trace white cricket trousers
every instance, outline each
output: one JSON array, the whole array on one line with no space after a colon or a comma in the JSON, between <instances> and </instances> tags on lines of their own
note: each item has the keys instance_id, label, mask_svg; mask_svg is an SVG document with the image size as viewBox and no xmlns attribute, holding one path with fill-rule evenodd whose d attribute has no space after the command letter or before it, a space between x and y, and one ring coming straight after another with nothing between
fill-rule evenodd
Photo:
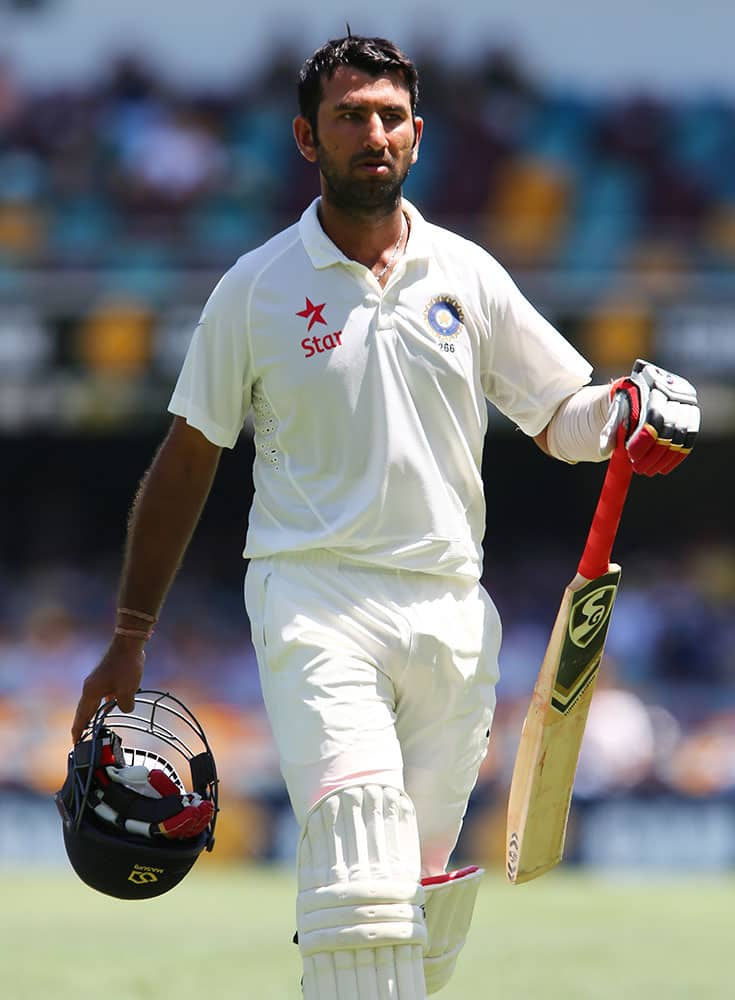
<instances>
[{"instance_id":1,"label":"white cricket trousers","mask_svg":"<svg viewBox=\"0 0 735 1000\"><path fill-rule=\"evenodd\" d=\"M404 790L416 808L422 856L422 875L443 872L459 835L468 799L487 749L495 702L501 627L497 609L482 587L468 579L363 566L321 550L251 560L245 580L245 600L258 661L263 697L280 757L281 769L296 817L301 827L310 808L329 791L358 784L385 784Z\"/></svg>"}]
</instances>

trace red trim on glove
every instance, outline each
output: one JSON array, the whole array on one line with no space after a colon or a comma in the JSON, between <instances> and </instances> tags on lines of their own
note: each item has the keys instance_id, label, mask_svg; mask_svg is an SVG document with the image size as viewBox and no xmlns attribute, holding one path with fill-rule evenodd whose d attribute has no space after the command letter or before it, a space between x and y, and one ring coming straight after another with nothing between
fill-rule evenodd
<instances>
[{"instance_id":1,"label":"red trim on glove","mask_svg":"<svg viewBox=\"0 0 735 1000\"><path fill-rule=\"evenodd\" d=\"M640 416L641 399L639 387L628 377L623 377L613 382L610 388L610 400L612 401L618 392L624 393L628 399L630 407L630 413L626 435L626 439L637 426Z\"/></svg>"}]
</instances>

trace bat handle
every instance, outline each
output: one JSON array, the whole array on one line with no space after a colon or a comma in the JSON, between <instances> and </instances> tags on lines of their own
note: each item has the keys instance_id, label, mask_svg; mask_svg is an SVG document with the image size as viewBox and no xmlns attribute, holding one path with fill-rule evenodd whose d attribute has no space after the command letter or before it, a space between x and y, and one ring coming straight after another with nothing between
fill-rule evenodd
<instances>
[{"instance_id":1,"label":"bat handle","mask_svg":"<svg viewBox=\"0 0 735 1000\"><path fill-rule=\"evenodd\" d=\"M625 446L625 429L621 426L618 431L616 445L609 462L607 470L578 569L578 574L589 580L605 574L608 570L612 550L632 476L633 468Z\"/></svg>"}]
</instances>

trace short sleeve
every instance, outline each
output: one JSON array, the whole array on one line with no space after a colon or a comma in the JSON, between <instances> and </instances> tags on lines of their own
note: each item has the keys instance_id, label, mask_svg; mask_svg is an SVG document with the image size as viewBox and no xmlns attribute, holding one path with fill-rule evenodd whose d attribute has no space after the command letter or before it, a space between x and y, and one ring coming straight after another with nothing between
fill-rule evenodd
<instances>
[{"instance_id":1,"label":"short sleeve","mask_svg":"<svg viewBox=\"0 0 735 1000\"><path fill-rule=\"evenodd\" d=\"M481 374L483 389L488 399L530 437L540 433L550 420L561 402L591 380L592 367L572 346L525 298L505 270L492 260L493 266L488 273L489 316L490 322L489 341Z\"/></svg>"},{"instance_id":2,"label":"short sleeve","mask_svg":"<svg viewBox=\"0 0 735 1000\"><path fill-rule=\"evenodd\" d=\"M248 285L233 268L221 280L210 296L192 338L168 408L171 413L185 418L187 423L199 429L214 445L231 448L235 445L250 407L253 377L247 325Z\"/></svg>"}]
</instances>

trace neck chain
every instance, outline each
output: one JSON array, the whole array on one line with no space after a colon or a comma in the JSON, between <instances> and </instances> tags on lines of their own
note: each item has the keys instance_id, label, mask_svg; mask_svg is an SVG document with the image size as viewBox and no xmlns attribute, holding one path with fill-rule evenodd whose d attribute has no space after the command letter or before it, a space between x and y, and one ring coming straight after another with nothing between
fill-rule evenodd
<instances>
[{"instance_id":1,"label":"neck chain","mask_svg":"<svg viewBox=\"0 0 735 1000\"><path fill-rule=\"evenodd\" d=\"M379 282L391 267L395 260L406 230L406 219L405 214L401 212L402 223L399 237L387 262L380 272L375 277Z\"/></svg>"}]
</instances>

